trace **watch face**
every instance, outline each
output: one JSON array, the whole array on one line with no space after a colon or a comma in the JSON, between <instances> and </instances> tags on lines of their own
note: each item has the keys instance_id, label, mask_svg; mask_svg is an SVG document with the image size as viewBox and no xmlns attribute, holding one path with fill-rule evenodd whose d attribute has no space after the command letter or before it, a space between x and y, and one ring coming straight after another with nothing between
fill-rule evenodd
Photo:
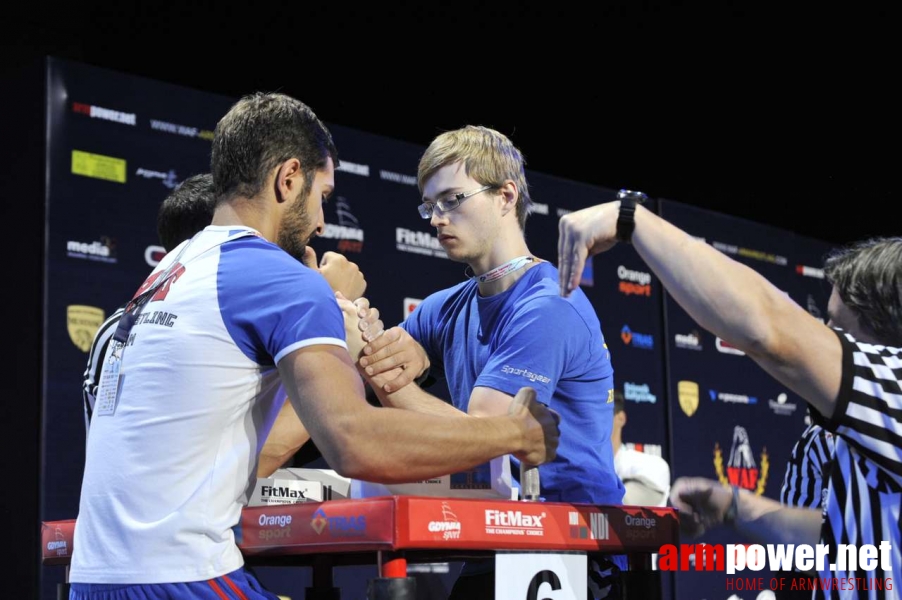
<instances>
[{"instance_id":1,"label":"watch face","mask_svg":"<svg viewBox=\"0 0 902 600\"><path fill-rule=\"evenodd\" d=\"M622 200L628 198L632 199L635 203L644 203L648 197L644 192L621 189L617 194L616 199Z\"/></svg>"}]
</instances>

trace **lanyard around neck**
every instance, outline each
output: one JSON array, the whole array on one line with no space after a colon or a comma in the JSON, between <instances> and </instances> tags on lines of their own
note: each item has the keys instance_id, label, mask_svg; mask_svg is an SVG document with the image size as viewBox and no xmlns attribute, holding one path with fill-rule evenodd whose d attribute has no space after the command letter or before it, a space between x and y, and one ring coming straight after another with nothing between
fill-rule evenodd
<instances>
[{"instance_id":1,"label":"lanyard around neck","mask_svg":"<svg viewBox=\"0 0 902 600\"><path fill-rule=\"evenodd\" d=\"M528 263L537 260L531 256L519 256L497 267L492 269L484 274L476 276L469 276L479 283L489 283L497 280L524 267Z\"/></svg>"}]
</instances>

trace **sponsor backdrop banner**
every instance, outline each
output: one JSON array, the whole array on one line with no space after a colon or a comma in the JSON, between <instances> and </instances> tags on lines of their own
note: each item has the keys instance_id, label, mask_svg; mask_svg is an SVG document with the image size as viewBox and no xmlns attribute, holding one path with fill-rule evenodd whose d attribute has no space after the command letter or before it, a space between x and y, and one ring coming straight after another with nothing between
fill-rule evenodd
<instances>
[{"instance_id":1,"label":"sponsor backdrop banner","mask_svg":"<svg viewBox=\"0 0 902 600\"><path fill-rule=\"evenodd\" d=\"M758 365L726 341L704 330L665 293L665 313L669 371L668 384L672 431L680 432L673 445L672 476L702 476L738 486L778 500L786 464L794 444L805 427L806 403L763 371ZM775 228L662 199L660 209L667 220L756 271L819 319L825 320L829 290L821 269L829 244ZM739 598L754 599L758 592L728 590L728 578L723 572L679 572L676 578L679 599L726 599L736 593ZM752 543L729 531L705 535L698 542L715 544ZM746 577L779 577L784 574L767 571L742 573Z\"/></svg>"},{"instance_id":2,"label":"sponsor backdrop banner","mask_svg":"<svg viewBox=\"0 0 902 600\"><path fill-rule=\"evenodd\" d=\"M61 60L48 60L47 238L44 427L41 519L51 521L76 516L85 444L81 383L91 339L101 322L131 296L163 254L156 233L156 213L163 198L189 176L209 170L210 145L216 123L235 99ZM698 429L698 436L679 436L675 473L713 476L714 444L719 443L726 477L734 433L728 421L744 427L758 468L764 445L771 457L768 493L776 493L776 481L805 411L801 401L779 388L747 359L718 351L714 338L668 306L669 332L664 336L664 301L660 285L632 248L622 245L588 263L582 286L596 308L630 418L622 438L637 448L671 460L666 396L676 397L677 381L697 382L703 404L691 418L674 403L674 425ZM313 243L317 252L340 251L361 267L368 281L367 294L388 327L401 322L426 295L464 280L464 265L448 260L427 220L419 218L415 167L425 147L330 124L342 164L336 175L337 191L325 209L326 232ZM737 225L718 214L703 214L667 201L668 217L685 220L691 231L722 244L755 268L768 267L767 275L800 302L824 313L827 295L822 281L796 274L795 264L819 266L821 244L744 222ZM529 171L527 175L536 207L527 224L527 241L535 256L557 262L557 219L565 213L613 198L614 191ZM310 574L288 576L283 569L260 569L261 578L277 592L301 598ZM364 596L366 576L340 576L345 595ZM54 584L64 579L61 569L49 568L43 572L43 598L54 598ZM746 248L788 259L786 266L745 256ZM665 355L676 357L670 383L665 387ZM748 407L736 399L743 394L757 398L757 404ZM431 391L447 399L447 390L440 381ZM709 389L725 395L714 402L708 399Z\"/></svg>"}]
</instances>

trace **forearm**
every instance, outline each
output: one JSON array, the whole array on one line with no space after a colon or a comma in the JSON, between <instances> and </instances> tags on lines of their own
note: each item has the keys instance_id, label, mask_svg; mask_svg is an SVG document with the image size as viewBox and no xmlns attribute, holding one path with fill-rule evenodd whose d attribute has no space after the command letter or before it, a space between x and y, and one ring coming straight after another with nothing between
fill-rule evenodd
<instances>
[{"instance_id":1,"label":"forearm","mask_svg":"<svg viewBox=\"0 0 902 600\"><path fill-rule=\"evenodd\" d=\"M390 394L377 390L376 393L383 406L408 410L439 416L452 417L462 417L468 415L441 399L426 392L414 384L410 384Z\"/></svg>"},{"instance_id":2,"label":"forearm","mask_svg":"<svg viewBox=\"0 0 902 600\"><path fill-rule=\"evenodd\" d=\"M792 311L793 303L787 301L783 294L755 271L727 257L704 242L695 239L642 207L638 207L635 214L636 226L632 239L634 247L680 306L700 325L745 351L752 352L767 341L769 328L775 325L775 317L781 312Z\"/></svg>"},{"instance_id":3,"label":"forearm","mask_svg":"<svg viewBox=\"0 0 902 600\"><path fill-rule=\"evenodd\" d=\"M841 380L842 348L835 334L754 270L727 257L704 242L697 240L640 206L636 211L636 228L632 239L636 249L675 300L699 325L735 345L746 353L770 374L807 400L824 416L832 417Z\"/></svg>"},{"instance_id":4,"label":"forearm","mask_svg":"<svg viewBox=\"0 0 902 600\"><path fill-rule=\"evenodd\" d=\"M284 465L294 454L300 448L298 447L292 451L285 447L282 451L271 448L269 452L261 452L258 463L257 477L261 478L270 477L273 473Z\"/></svg>"},{"instance_id":5,"label":"forearm","mask_svg":"<svg viewBox=\"0 0 902 600\"><path fill-rule=\"evenodd\" d=\"M257 477L267 477L287 462L310 438L309 434L290 403L286 400L261 450L258 464Z\"/></svg>"},{"instance_id":6,"label":"forearm","mask_svg":"<svg viewBox=\"0 0 902 600\"><path fill-rule=\"evenodd\" d=\"M739 532L758 542L764 543L805 544L813 545L819 543L822 518L819 510L783 506L777 501L742 490L739 495L736 517L732 526Z\"/></svg>"},{"instance_id":7,"label":"forearm","mask_svg":"<svg viewBox=\"0 0 902 600\"><path fill-rule=\"evenodd\" d=\"M362 386L346 353L342 348L330 346L312 346L294 351L279 363L279 370L292 404L330 466L344 476L378 482L400 482L420 480L469 469L501 455L510 453L522 456L527 462L539 464L553 458L557 443L557 419L534 400L534 393L527 406L514 415L490 418L451 418L409 410L372 407L365 401ZM529 394L529 387L520 391Z\"/></svg>"},{"instance_id":8,"label":"forearm","mask_svg":"<svg viewBox=\"0 0 902 600\"><path fill-rule=\"evenodd\" d=\"M466 470L485 463L498 456L519 452L522 435L512 420L503 417L478 419L466 418L465 414L455 410L454 418L448 419L449 415L389 408L373 408L370 414L361 416L348 432L348 439L367 440L351 448L352 459L345 463L348 476L384 483L394 483L420 480ZM390 444L385 443L385 439L392 439Z\"/></svg>"}]
</instances>

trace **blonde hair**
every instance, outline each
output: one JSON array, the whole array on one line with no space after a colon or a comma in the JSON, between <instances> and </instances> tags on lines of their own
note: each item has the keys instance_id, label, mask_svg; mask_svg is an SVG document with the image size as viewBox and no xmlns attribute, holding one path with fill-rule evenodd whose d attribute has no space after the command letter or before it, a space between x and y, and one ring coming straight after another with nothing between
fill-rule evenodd
<instances>
[{"instance_id":1,"label":"blonde hair","mask_svg":"<svg viewBox=\"0 0 902 600\"><path fill-rule=\"evenodd\" d=\"M481 184L500 188L506 180L512 180L518 188L519 198L516 208L516 213L521 229L525 229L525 223L532 204L525 175L525 161L523 155L506 136L495 130L486 127L469 125L463 128L443 133L434 139L421 157L418 168L418 185L421 193L427 180L440 169L448 165L460 162L464 165L466 174Z\"/></svg>"}]
</instances>

